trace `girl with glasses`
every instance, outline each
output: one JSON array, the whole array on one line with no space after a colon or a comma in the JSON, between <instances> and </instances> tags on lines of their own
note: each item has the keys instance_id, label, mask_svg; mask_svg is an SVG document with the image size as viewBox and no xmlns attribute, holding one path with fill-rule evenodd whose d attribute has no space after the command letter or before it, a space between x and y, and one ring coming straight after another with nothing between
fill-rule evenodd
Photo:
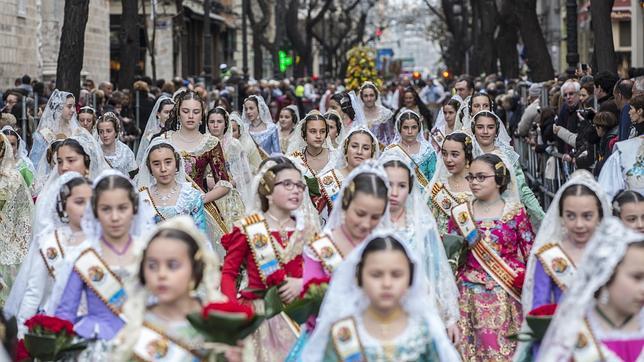
<instances>
[{"instance_id":1,"label":"girl with glasses","mask_svg":"<svg viewBox=\"0 0 644 362\"><path fill-rule=\"evenodd\" d=\"M451 234L463 236L468 246L464 264L458 271L457 283L460 294L459 302L460 312L459 327L462 336L460 350L464 360L510 360L518 343L506 337L519 331L522 317L521 300L522 277L534 237L531 224L523 207L519 202L512 170L497 155L485 154L474 159L466 177L474 197L470 202L458 205L451 210L452 218L449 222L448 229Z\"/></svg>"}]
</instances>

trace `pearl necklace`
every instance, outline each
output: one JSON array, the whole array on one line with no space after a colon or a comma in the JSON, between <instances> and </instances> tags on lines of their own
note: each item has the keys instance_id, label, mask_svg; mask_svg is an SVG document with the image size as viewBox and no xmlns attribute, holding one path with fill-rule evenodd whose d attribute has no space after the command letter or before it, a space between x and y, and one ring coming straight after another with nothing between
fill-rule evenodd
<instances>
[{"instance_id":1,"label":"pearl necklace","mask_svg":"<svg viewBox=\"0 0 644 362\"><path fill-rule=\"evenodd\" d=\"M172 200L177 193L179 188L177 187L179 186L175 184L167 194L162 194L159 190L157 185L153 185L153 190L154 196L158 199L161 206L168 206L170 200Z\"/></svg>"}]
</instances>

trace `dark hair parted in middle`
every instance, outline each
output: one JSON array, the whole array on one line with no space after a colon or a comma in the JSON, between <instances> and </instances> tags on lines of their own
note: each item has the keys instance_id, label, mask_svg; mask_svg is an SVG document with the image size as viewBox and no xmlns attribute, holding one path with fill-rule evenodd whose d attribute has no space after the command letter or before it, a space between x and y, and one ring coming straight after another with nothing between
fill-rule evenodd
<instances>
[{"instance_id":1,"label":"dark hair parted in middle","mask_svg":"<svg viewBox=\"0 0 644 362\"><path fill-rule=\"evenodd\" d=\"M346 211L359 192L385 201L386 206L388 202L388 188L384 180L374 173L370 172L365 172L357 175L345 189L343 194L342 203L342 209Z\"/></svg>"},{"instance_id":2,"label":"dark hair parted in middle","mask_svg":"<svg viewBox=\"0 0 644 362\"><path fill-rule=\"evenodd\" d=\"M362 271L364 266L364 262L369 254L381 251L399 251L404 254L408 262L410 273L409 286L411 286L413 282L414 272L414 265L408 255L400 241L391 236L377 237L368 242L367 246L363 250L361 259L357 266L356 273L357 285L362 288Z\"/></svg>"},{"instance_id":3,"label":"dark hair parted in middle","mask_svg":"<svg viewBox=\"0 0 644 362\"><path fill-rule=\"evenodd\" d=\"M97 203L103 192L118 189L125 190L128 194L128 198L132 204L134 214L138 213L138 204L139 196L137 191L132 184L129 179L121 175L109 175L99 181L94 188L94 191L91 198L91 206L95 217L97 217Z\"/></svg>"}]
</instances>

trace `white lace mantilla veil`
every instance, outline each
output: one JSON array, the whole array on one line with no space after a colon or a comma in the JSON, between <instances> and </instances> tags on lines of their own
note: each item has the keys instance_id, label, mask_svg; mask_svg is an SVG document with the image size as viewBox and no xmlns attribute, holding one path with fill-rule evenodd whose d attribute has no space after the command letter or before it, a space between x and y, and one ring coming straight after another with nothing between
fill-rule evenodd
<instances>
[{"instance_id":1,"label":"white lace mantilla veil","mask_svg":"<svg viewBox=\"0 0 644 362\"><path fill-rule=\"evenodd\" d=\"M162 144L166 144L170 146L174 152L179 152L173 144L169 140L162 137L155 137L149 144L143 155L142 162L139 168L139 172L134 180L138 191L143 187L150 187L157 183L147 164L149 154L152 147ZM175 178L179 186L187 182L183 157L179 157L179 163Z\"/></svg>"},{"instance_id":2,"label":"white lace mantilla veil","mask_svg":"<svg viewBox=\"0 0 644 362\"><path fill-rule=\"evenodd\" d=\"M303 126L306 122L307 117L310 115L314 115L318 114L324 119L323 115L316 111L310 111L300 122L299 120L293 132L293 136L289 139L289 145L287 150L287 154L290 155L297 151L303 151L307 145L306 141L302 136L302 130ZM333 149L328 133L323 146L323 147L329 149L331 152ZM329 164L332 159L332 155L330 153Z\"/></svg>"},{"instance_id":3,"label":"white lace mantilla veil","mask_svg":"<svg viewBox=\"0 0 644 362\"><path fill-rule=\"evenodd\" d=\"M295 115L295 120L293 120L294 125L295 124L299 124L301 118L298 107L294 104L291 104L285 107L291 110Z\"/></svg>"},{"instance_id":4,"label":"white lace mantilla veil","mask_svg":"<svg viewBox=\"0 0 644 362\"><path fill-rule=\"evenodd\" d=\"M469 102L472 96L468 96L462 101L460 106L457 112L455 123L455 129L458 129L457 126L460 128L467 129L467 130L471 129L471 119L469 111Z\"/></svg>"},{"instance_id":5,"label":"white lace mantilla veil","mask_svg":"<svg viewBox=\"0 0 644 362\"><path fill-rule=\"evenodd\" d=\"M221 279L220 267L222 263L212 249L206 237L197 227L191 217L185 215L181 215L159 223L143 240L143 245L147 246L154 236L164 230L178 230L184 232L194 239L199 247L198 252L204 264L203 277L197 289L197 294L202 304L205 305L211 302L219 302L228 300L219 290ZM115 338L117 360L130 360L135 343L138 341L147 309L155 298L145 286L138 282L126 287L128 297L123 307L123 314L127 323Z\"/></svg>"},{"instance_id":6,"label":"white lace mantilla veil","mask_svg":"<svg viewBox=\"0 0 644 362\"><path fill-rule=\"evenodd\" d=\"M3 311L6 317L15 316L18 312L26 290L32 266L32 262L38 258L39 246L37 242L41 236L51 232L67 225L61 221L56 209L58 196L63 185L75 178L83 177L79 173L71 171L64 174L59 177L46 189L39 195L38 199L40 207L39 213L35 214L35 219L40 221L39 226L42 229L32 231L32 237L28 252L13 283L11 291L5 303Z\"/></svg>"},{"instance_id":7,"label":"white lace mantilla veil","mask_svg":"<svg viewBox=\"0 0 644 362\"><path fill-rule=\"evenodd\" d=\"M432 194L432 190L434 185L439 182L448 187L449 185L449 178L451 174L447 169L443 161L442 155L439 150L437 153L437 159L436 164L435 171L431 179L425 188L424 194L426 198L428 203L431 203ZM473 138L468 132L462 131L455 131L449 134L451 135L456 134L464 134L469 138L470 142L474 142Z\"/></svg>"},{"instance_id":8,"label":"white lace mantilla veil","mask_svg":"<svg viewBox=\"0 0 644 362\"><path fill-rule=\"evenodd\" d=\"M300 206L290 214L295 217L296 222L295 233L290 239L296 242L291 242L286 246L285 255L290 256L285 259L289 260L293 257L302 253L305 243L321 230L320 222L317 211L311 201L309 196L308 185L303 192L303 199ZM300 172L300 181L306 185L306 181L303 176L305 171L297 161L289 157L283 156L274 156L266 160L254 178L251 187L252 193L252 199L245 200L246 210L248 215L256 213L264 214L261 207L261 202L258 190L262 179L265 173L272 167L278 164L274 159L280 158L289 160Z\"/></svg>"},{"instance_id":9,"label":"white lace mantilla veil","mask_svg":"<svg viewBox=\"0 0 644 362\"><path fill-rule=\"evenodd\" d=\"M267 126L267 130L273 128L271 127L276 127L271 116L270 111L267 105L262 97L257 95L250 95L246 100L253 98L257 101L258 105L258 116L263 123ZM251 123L246 113L245 106L242 112L241 119L249 129Z\"/></svg>"},{"instance_id":10,"label":"white lace mantilla veil","mask_svg":"<svg viewBox=\"0 0 644 362\"><path fill-rule=\"evenodd\" d=\"M17 153L14 157L16 161L22 160L35 176L36 171L32 162L28 157L28 153L26 147L26 143L15 129L9 125L5 125L0 131L1 132L7 130L14 131L18 138L19 144Z\"/></svg>"},{"instance_id":11,"label":"white lace mantilla veil","mask_svg":"<svg viewBox=\"0 0 644 362\"><path fill-rule=\"evenodd\" d=\"M303 350L302 357L303 362L317 362L322 361L328 344L331 327L337 321L347 317L361 314L369 306L369 300L362 288L357 285L356 274L364 250L371 241L379 237L393 237L398 240L402 240L390 229L382 229L373 233L367 240L356 247L340 265L334 273L324 299L321 306L315 329ZM432 299L428 297L429 292L422 265L417 256L406 243L401 243L414 267L412 284L401 302L403 310L407 313L410 318L419 319L428 324L428 328L432 336L433 345L436 349L441 361L459 361L460 359L456 350L447 337L444 325L440 318Z\"/></svg>"},{"instance_id":12,"label":"white lace mantilla veil","mask_svg":"<svg viewBox=\"0 0 644 362\"><path fill-rule=\"evenodd\" d=\"M111 169L105 160L102 149L95 138L84 128L78 127L73 131L73 135L68 138L75 139L80 144L84 152L90 157L90 165L88 178L92 180L105 170ZM41 224L48 216L48 211L41 208L41 201L38 197L35 207L35 216L33 222L33 227L36 232L41 232L45 226ZM42 184L42 190L48 190L61 175L58 174L56 161L55 160L48 177ZM38 180L45 175L40 175L41 167L44 163L39 164L39 175L34 179ZM48 163L45 160L44 164Z\"/></svg>"},{"instance_id":13,"label":"white lace mantilla veil","mask_svg":"<svg viewBox=\"0 0 644 362\"><path fill-rule=\"evenodd\" d=\"M134 215L129 232L133 239L132 246L138 255L143 250L142 236L154 228L154 213L150 206L144 202L143 198L138 197L137 213ZM99 221L94 215L91 203L87 203L81 221L81 227L89 247L94 248L100 255L102 247L100 240L102 233L102 228ZM46 310L55 310L64 290L73 267L73 263L65 264L63 269L56 273L59 277L56 278L49 304ZM105 178L114 175L122 177L128 181L136 192L136 185L129 178L118 171L113 169L106 169L93 180L92 188L95 189L99 182Z\"/></svg>"},{"instance_id":14,"label":"white lace mantilla veil","mask_svg":"<svg viewBox=\"0 0 644 362\"><path fill-rule=\"evenodd\" d=\"M594 294L608 282L625 255L629 246L633 243L644 240L644 235L629 229L617 218L612 216L605 216L603 221L598 227L585 250L582 259L581 265L577 270L569 287L558 306L556 313L550 324L540 348L537 362L562 361L567 361L571 358L578 340L577 336L581 328L583 321L587 314L596 304Z\"/></svg>"},{"instance_id":15,"label":"white lace mantilla veil","mask_svg":"<svg viewBox=\"0 0 644 362\"><path fill-rule=\"evenodd\" d=\"M511 144L511 139L504 124L494 112L487 110L482 110L471 117L472 121L469 126L462 126L467 132L471 132L473 137L474 145L473 149L474 157L484 153L476 140L473 123L477 115L486 113L496 119L498 130L498 134L495 139L495 147L499 148L514 165L518 159L518 155Z\"/></svg>"},{"instance_id":16,"label":"white lace mantilla veil","mask_svg":"<svg viewBox=\"0 0 644 362\"><path fill-rule=\"evenodd\" d=\"M407 214L407 220L411 219L413 226L412 230L414 239L412 249L422 255L424 260L420 260L427 275L430 294L437 303L437 307L445 324L449 326L455 325L460 317L458 298L459 292L440 237L437 223L424 199L422 188L415 176L415 164L411 165L407 163L407 159L402 157L397 152L385 151L378 161L384 166L388 161L398 161L405 165L413 180L413 187L404 206Z\"/></svg>"},{"instance_id":17,"label":"white lace mantilla veil","mask_svg":"<svg viewBox=\"0 0 644 362\"><path fill-rule=\"evenodd\" d=\"M229 123L235 122L239 128L239 134L240 136L238 140L241 145L244 152L246 152L246 156L252 173L256 172L261 162L261 157L257 145L250 134L248 127L242 120L241 115L236 111L234 111L229 114ZM230 138L234 138L232 135L232 126L230 126L224 137L229 134ZM257 164L252 164L254 159Z\"/></svg>"},{"instance_id":18,"label":"white lace mantilla veil","mask_svg":"<svg viewBox=\"0 0 644 362\"><path fill-rule=\"evenodd\" d=\"M143 160L145 159L144 155L150 142L150 138L161 131L161 126L159 121L157 117L158 112L162 102L166 100L170 101L173 105L174 103L171 98L165 95L161 95L157 100L148 118L145 129L141 137L139 146L137 152L136 157L136 161L138 165L142 165Z\"/></svg>"},{"instance_id":19,"label":"white lace mantilla veil","mask_svg":"<svg viewBox=\"0 0 644 362\"><path fill-rule=\"evenodd\" d=\"M401 125L400 126L401 119L404 114L412 114L416 116L420 121L421 117L417 113L407 108L403 108L399 113L396 118L394 128L394 132L395 136L391 143L394 144L401 144L402 140L402 137L399 130ZM424 127L423 122L419 122L420 124L420 129L417 135L416 140L419 142L420 146L418 154L423 155L428 148L435 152L434 148L429 141L425 139L424 134Z\"/></svg>"},{"instance_id":20,"label":"white lace mantilla veil","mask_svg":"<svg viewBox=\"0 0 644 362\"><path fill-rule=\"evenodd\" d=\"M345 153L348 147L348 143L350 138L353 134L358 132L362 133L367 134L371 137L372 141L372 149L374 149L374 153L372 159L377 160L380 156L380 149L377 137L366 126L353 124L350 130L346 132L342 139L338 142L338 146L336 150L333 155L333 158L330 162L334 169L338 170L343 168L347 166L346 154Z\"/></svg>"},{"instance_id":21,"label":"white lace mantilla veil","mask_svg":"<svg viewBox=\"0 0 644 362\"><path fill-rule=\"evenodd\" d=\"M445 118L443 109L444 105L443 104L440 108L434 127L433 126L432 131L436 130L440 130L445 135L445 127L448 125ZM458 110L456 110L457 114L460 109L461 109L463 102L462 98L458 95L453 95L450 100L455 100L459 102L460 105ZM457 130L462 128L462 124L457 123L458 120L455 120L454 128L452 129Z\"/></svg>"},{"instance_id":22,"label":"white lace mantilla veil","mask_svg":"<svg viewBox=\"0 0 644 362\"><path fill-rule=\"evenodd\" d=\"M350 172L348 176L342 181L342 186L335 200L333 207L323 231L326 233L330 233L344 223L344 210L342 210L342 200L346 191L350 186L358 175L365 173L370 173L374 174L383 181L388 193L389 189L389 183L387 173L379 162L375 160L366 160ZM385 212L376 228L389 229L391 226L389 208L385 207Z\"/></svg>"},{"instance_id":23,"label":"white lace mantilla veil","mask_svg":"<svg viewBox=\"0 0 644 362\"><path fill-rule=\"evenodd\" d=\"M393 114L393 112L387 108L382 104L381 93L378 87L374 83L370 81L366 81L361 85L358 96L363 90L367 86L372 86L374 87L369 89L375 89L376 95L376 101L375 106L378 110L378 119L375 119L373 124L369 125L372 127L383 123L389 120ZM361 105L364 107L364 104ZM365 119L366 121L366 114Z\"/></svg>"},{"instance_id":24,"label":"white lace mantilla veil","mask_svg":"<svg viewBox=\"0 0 644 362\"><path fill-rule=\"evenodd\" d=\"M69 133L80 126L75 111L69 122L69 128L64 128L61 121L62 112L66 101L69 96L73 97L72 93L62 91L55 89L50 96L41 116L38 125L34 134L34 144L31 151L30 157L36 167L46 158L46 149L55 138L56 135L63 133L69 136Z\"/></svg>"},{"instance_id":25,"label":"white lace mantilla veil","mask_svg":"<svg viewBox=\"0 0 644 362\"><path fill-rule=\"evenodd\" d=\"M604 218L612 214L612 209L611 204L601 186L587 170L578 170L573 173L570 179L565 184L561 186L551 202L535 238L528 261L526 270L522 296L522 306L524 315L533 310L532 306L534 282L534 271L537 263L536 252L547 243L555 243L560 244L566 236L566 231L562 224L560 214L559 205L563 192L568 188L577 185L584 185L594 192L600 202Z\"/></svg>"}]
</instances>

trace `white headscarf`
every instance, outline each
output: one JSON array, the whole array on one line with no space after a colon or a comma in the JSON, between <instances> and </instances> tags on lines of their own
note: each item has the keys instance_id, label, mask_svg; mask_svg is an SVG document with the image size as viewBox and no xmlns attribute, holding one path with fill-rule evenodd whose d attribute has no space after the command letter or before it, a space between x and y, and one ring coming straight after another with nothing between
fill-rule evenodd
<instances>
[{"instance_id":1,"label":"white headscarf","mask_svg":"<svg viewBox=\"0 0 644 362\"><path fill-rule=\"evenodd\" d=\"M157 183L148 166L148 160L151 149L156 146L162 144L169 145L174 153L179 153L176 148L169 140L162 137L157 137L150 142L143 155L142 162L139 168L139 172L135 179L137 189L141 189L143 187L149 187ZM183 157L179 157L179 163L175 176L178 186L186 182L186 176Z\"/></svg>"},{"instance_id":2,"label":"white headscarf","mask_svg":"<svg viewBox=\"0 0 644 362\"><path fill-rule=\"evenodd\" d=\"M35 170L34 166L32 162L28 157L28 153L26 147L26 142L22 138L18 132L9 125L5 125L0 131L10 130L10 131L14 132L18 139L19 143L17 153L14 157L16 161L20 160L24 162L28 169L32 171L35 175Z\"/></svg>"},{"instance_id":3,"label":"white headscarf","mask_svg":"<svg viewBox=\"0 0 644 362\"><path fill-rule=\"evenodd\" d=\"M444 105L441 106L434 126L431 131L440 130L445 135L445 129L447 125L447 122L445 118L443 109ZM463 102L462 98L458 94L451 96L451 100L457 100L461 106L455 111L458 113L462 106ZM463 126L457 124L456 119L453 129L456 130L460 129Z\"/></svg>"},{"instance_id":4,"label":"white headscarf","mask_svg":"<svg viewBox=\"0 0 644 362\"><path fill-rule=\"evenodd\" d=\"M334 273L322 304L316 326L302 353L302 360L306 362L321 361L327 347L331 328L334 323L344 318L361 314L369 305L369 299L361 287L357 285L356 274L365 248L375 239L381 237L391 237L401 240L392 230L382 230L373 234L369 239L356 247L340 265ZM429 295L429 291L422 265L418 259L418 255L405 243L401 243L414 267L412 283L401 302L403 310L408 314L409 318L418 319L427 324L432 336L433 345L436 349L441 361L460 361L458 354L449 340L445 332L445 327L439 317L435 306Z\"/></svg>"},{"instance_id":5,"label":"white headscarf","mask_svg":"<svg viewBox=\"0 0 644 362\"><path fill-rule=\"evenodd\" d=\"M536 265L539 262L536 257L536 252L546 244L552 242L561 243L566 236L566 230L563 225L561 219L559 205L562 195L568 188L578 185L584 185L594 192L601 204L604 219L612 214L611 204L601 186L587 170L579 170L571 175L571 179L561 186L550 204L548 209L537 234L529 257L526 270L522 296L522 308L525 315L533 309L532 303L533 299L534 279L534 273Z\"/></svg>"},{"instance_id":6,"label":"white headscarf","mask_svg":"<svg viewBox=\"0 0 644 362\"><path fill-rule=\"evenodd\" d=\"M494 143L496 147L501 149L505 148L509 148L513 150L511 143L511 138L506 129L503 123L500 119L494 112L487 110L482 110L477 113L471 117L471 122L469 130L473 133L476 142L475 131L474 132L475 125L474 121L479 114L486 114L491 117L495 119L497 124L498 134L495 139ZM480 147L477 142L474 153L478 154L476 147Z\"/></svg>"},{"instance_id":7,"label":"white headscarf","mask_svg":"<svg viewBox=\"0 0 644 362\"><path fill-rule=\"evenodd\" d=\"M412 189L406 200L405 207L407 220L411 221L413 239L411 249L423 257L419 258L428 277L430 293L433 299L438 302L437 306L446 325L450 326L455 324L460 316L458 299L459 294L451 267L448 262L444 247L441 241L436 221L424 199L422 189L415 176L416 164L408 164L408 159L395 152L385 151L379 160L386 172L385 164L390 161L398 161L405 165L412 178Z\"/></svg>"},{"instance_id":8,"label":"white headscarf","mask_svg":"<svg viewBox=\"0 0 644 362\"><path fill-rule=\"evenodd\" d=\"M629 229L617 218L610 216L606 216L596 230L586 249L580 266L577 270L572 282L559 305L542 343L537 361L567 361L571 358L578 340L577 336L588 313L596 304L594 294L605 285L614 274L619 263L623 260L629 246L633 243L644 240L644 235Z\"/></svg>"},{"instance_id":9,"label":"white headscarf","mask_svg":"<svg viewBox=\"0 0 644 362\"><path fill-rule=\"evenodd\" d=\"M350 130L342 137L338 143L337 153L335 152L331 161L331 165L336 169L341 169L347 166L346 152L348 148L348 143L351 137L355 133L362 133L370 135L373 152L373 156L372 159L377 159L380 155L380 149L377 137L365 126L355 126L355 123Z\"/></svg>"},{"instance_id":10,"label":"white headscarf","mask_svg":"<svg viewBox=\"0 0 644 362\"><path fill-rule=\"evenodd\" d=\"M136 161L138 165L142 165L145 158L144 155L150 142L150 138L161 131L161 127L157 114L161 107L161 103L167 100L174 104L171 98L165 95L161 95L157 100L148 118L146 126L142 136L141 137L136 157Z\"/></svg>"},{"instance_id":11,"label":"white headscarf","mask_svg":"<svg viewBox=\"0 0 644 362\"><path fill-rule=\"evenodd\" d=\"M258 116L261 121L268 127L271 125L275 126L271 116L270 111L262 96L252 95L244 100L244 103L251 98L253 98L257 101L258 107ZM251 122L248 118L247 113L245 107L244 108L241 117L242 120L247 127L250 127Z\"/></svg>"},{"instance_id":12,"label":"white headscarf","mask_svg":"<svg viewBox=\"0 0 644 362\"><path fill-rule=\"evenodd\" d=\"M376 160L366 160L354 169L349 174L342 182L342 186L336 198L330 215L324 229L325 232L330 233L335 229L341 226L344 222L344 211L342 208L342 201L347 188L351 187L354 179L359 175L365 173L371 173L383 181L385 186L389 191L389 183L387 175L381 164ZM390 219L389 208L385 207L385 212L380 221L378 228L388 228L390 224Z\"/></svg>"},{"instance_id":13,"label":"white headscarf","mask_svg":"<svg viewBox=\"0 0 644 362\"><path fill-rule=\"evenodd\" d=\"M326 121L323 116L319 112L315 111L311 111L305 116L303 120L299 121L298 122L293 132L293 136L289 139L289 145L287 150L287 154L290 155L297 151L303 151L307 144L305 139L302 135L302 130L304 126L307 122L307 118L310 116L319 115L326 124ZM331 143L330 138L328 134L322 147L332 150L333 148ZM331 161L331 155L330 155L329 161Z\"/></svg>"},{"instance_id":14,"label":"white headscarf","mask_svg":"<svg viewBox=\"0 0 644 362\"><path fill-rule=\"evenodd\" d=\"M398 114L397 118L396 118L394 130L395 134L392 144L402 144L402 137L400 132L401 124L401 119L404 114L411 114L417 117L420 128L416 138L420 145L417 155L424 155L429 149L430 151L436 153L432 145L429 141L425 139L424 134L424 125L421 119L420 115L413 111L404 107ZM415 156L414 154L409 156Z\"/></svg>"},{"instance_id":15,"label":"white headscarf","mask_svg":"<svg viewBox=\"0 0 644 362\"><path fill-rule=\"evenodd\" d=\"M445 185L449 185L449 178L451 175L444 163L439 149L436 165L435 171L430 181L426 187L426 194L430 198L432 194L431 191L434 185L439 182ZM466 135L469 139L469 143L474 143L473 138L468 132L460 131L455 131L450 134L457 134L457 133ZM474 155L471 156L475 157Z\"/></svg>"},{"instance_id":16,"label":"white headscarf","mask_svg":"<svg viewBox=\"0 0 644 362\"><path fill-rule=\"evenodd\" d=\"M45 129L51 131L54 135L65 131L61 124L61 118L64 106L68 97L74 98L72 93L62 91L55 89L50 96L38 124L36 131L39 132ZM74 112L70 121L69 120L69 125L72 130L79 126L76 113Z\"/></svg>"}]
</instances>

